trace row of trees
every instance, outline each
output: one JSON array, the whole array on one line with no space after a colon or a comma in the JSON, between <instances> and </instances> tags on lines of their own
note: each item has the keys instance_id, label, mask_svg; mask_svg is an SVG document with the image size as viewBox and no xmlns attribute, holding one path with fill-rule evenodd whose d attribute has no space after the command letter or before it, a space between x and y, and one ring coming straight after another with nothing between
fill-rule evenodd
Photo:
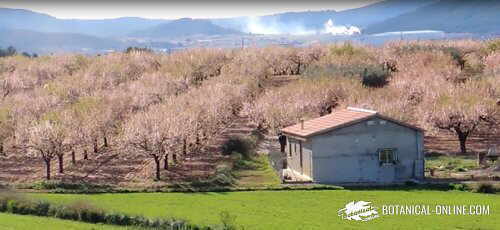
<instances>
[{"instance_id":1,"label":"row of trees","mask_svg":"<svg viewBox=\"0 0 500 230\"><path fill-rule=\"evenodd\" d=\"M269 91L253 102L247 109L252 118L259 126L276 132L283 127L294 124L301 118L311 118L324 115L337 107L355 106L373 109L390 116L425 128L428 134L435 134L441 130L448 131L455 134L460 144L460 152L467 152L466 142L469 137L478 131L493 132L493 128L498 127L500 115L500 75L498 70L499 58L499 51L484 52L488 43L465 41L456 42L419 42L387 44L384 48L378 49L348 44L331 46L325 56L305 71L304 79L290 84L276 90ZM362 80L363 74L372 65L385 65L388 74L385 86L381 88L368 85Z\"/></svg>"},{"instance_id":2,"label":"row of trees","mask_svg":"<svg viewBox=\"0 0 500 230\"><path fill-rule=\"evenodd\" d=\"M178 154L196 151L206 145L239 111L246 96L255 95L259 84L259 78L229 74L230 69L224 68L234 55L231 51L214 49L200 49L176 53L168 56L141 52L118 53L96 57L72 56L51 56L36 60L14 57L2 60L1 78L4 95L1 101L0 124L0 144L2 153L13 153L39 157L46 165L46 178L50 179L52 161L59 160L59 173L64 173L64 156L71 153L71 161L76 164L76 155L81 154L83 159L88 159L93 156L110 151L150 157L155 160L163 159L165 169L168 165L168 157L178 159ZM133 138L141 138L148 143L142 149ZM163 150L158 153L160 142ZM173 151L174 147L181 151Z\"/></svg>"},{"instance_id":3,"label":"row of trees","mask_svg":"<svg viewBox=\"0 0 500 230\"><path fill-rule=\"evenodd\" d=\"M12 46L6 47L8 48L2 49L0 46L0 57L6 57L18 55L18 51ZM38 54L34 53L31 54L27 52L22 52L21 55L25 57L31 58L35 58L38 57Z\"/></svg>"},{"instance_id":4,"label":"row of trees","mask_svg":"<svg viewBox=\"0 0 500 230\"><path fill-rule=\"evenodd\" d=\"M283 48L279 47L238 49L195 49L164 55L136 50L93 57L74 55L47 56L35 59L15 56L0 59L0 154L18 154L38 157L45 163L49 180L52 162L57 159L60 173L64 173L64 156L70 156L74 165L79 154L84 160L109 151L152 159L156 176L159 180L162 168L168 169L169 159L180 163L185 154L198 152L205 147L231 122L241 109L245 110L260 128L273 131L294 123L302 117L315 117L327 114L341 106L359 106L374 109L393 117L421 126L432 132L442 129L456 133L464 153L467 138L479 129L494 125L498 118L498 100L500 96L499 70L500 56L499 51L489 50L486 43L466 41L448 42L391 43L380 49L349 44L303 48ZM301 75L303 79L275 89L266 87L266 79L278 75ZM368 85L365 78L378 75L378 67L383 69L384 85Z\"/></svg>"}]
</instances>

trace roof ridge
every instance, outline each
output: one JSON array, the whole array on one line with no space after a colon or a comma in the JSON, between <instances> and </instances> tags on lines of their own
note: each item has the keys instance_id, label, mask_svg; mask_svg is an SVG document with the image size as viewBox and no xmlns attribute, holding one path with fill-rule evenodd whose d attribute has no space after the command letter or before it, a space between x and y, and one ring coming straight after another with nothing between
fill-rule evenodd
<instances>
[{"instance_id":1,"label":"roof ridge","mask_svg":"<svg viewBox=\"0 0 500 230\"><path fill-rule=\"evenodd\" d=\"M373 110L366 109L353 107L347 107L347 111L348 110L359 112L374 113L374 114L378 113L377 111Z\"/></svg>"}]
</instances>

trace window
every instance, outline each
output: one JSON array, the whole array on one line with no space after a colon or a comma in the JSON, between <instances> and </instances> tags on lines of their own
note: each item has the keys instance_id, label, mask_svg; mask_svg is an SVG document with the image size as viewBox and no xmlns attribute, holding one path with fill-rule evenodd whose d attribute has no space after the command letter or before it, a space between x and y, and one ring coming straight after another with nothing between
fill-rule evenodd
<instances>
[{"instance_id":1,"label":"window","mask_svg":"<svg viewBox=\"0 0 500 230\"><path fill-rule=\"evenodd\" d=\"M289 156L292 156L292 144L289 140L288 142L289 150Z\"/></svg>"},{"instance_id":2,"label":"window","mask_svg":"<svg viewBox=\"0 0 500 230\"><path fill-rule=\"evenodd\" d=\"M377 152L379 152L379 161L381 165L386 164L396 164L398 159L397 158L396 149L392 148L383 148L385 149L381 149Z\"/></svg>"}]
</instances>

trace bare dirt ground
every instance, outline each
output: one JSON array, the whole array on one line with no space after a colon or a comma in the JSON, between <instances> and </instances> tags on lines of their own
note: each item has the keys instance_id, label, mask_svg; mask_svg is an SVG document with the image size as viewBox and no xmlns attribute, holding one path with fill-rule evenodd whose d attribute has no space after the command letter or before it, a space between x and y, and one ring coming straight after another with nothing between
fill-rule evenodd
<instances>
[{"instance_id":1,"label":"bare dirt ground","mask_svg":"<svg viewBox=\"0 0 500 230\"><path fill-rule=\"evenodd\" d=\"M56 159L51 163L52 179L75 183L91 183L113 185L121 185L142 184L151 182L154 171L154 164L152 160L146 157L126 154L122 154L112 150L107 150L97 155L89 154L89 160L84 160L82 154L77 154L77 161L74 166L69 159L69 154L66 155L64 173L58 173L58 165ZM162 177L165 178L163 182L169 182L174 181L178 182L204 178L208 177L214 173L217 166L227 161L227 157L223 156L220 149L223 142L229 138L239 135L244 136L249 135L256 127L252 125L248 117L243 115L236 118L232 123L229 128L225 129L208 147L197 152L188 154L180 157L178 164L171 165L168 171L162 169ZM26 156L23 154L10 154L6 157L1 158L0 163L0 182L9 184L14 183L25 183L39 181L45 179L45 165L40 158Z\"/></svg>"},{"instance_id":2,"label":"bare dirt ground","mask_svg":"<svg viewBox=\"0 0 500 230\"><path fill-rule=\"evenodd\" d=\"M460 153L460 150L458 138L454 135L447 133L442 132L437 135L433 136L426 136L424 140L424 144L426 152L431 153L447 155L463 155L465 154ZM467 141L467 149L468 151L465 155L474 155L478 152L486 152L489 148L493 146L497 146L497 148L500 148L500 133L494 133L488 134L476 135L469 137Z\"/></svg>"}]
</instances>

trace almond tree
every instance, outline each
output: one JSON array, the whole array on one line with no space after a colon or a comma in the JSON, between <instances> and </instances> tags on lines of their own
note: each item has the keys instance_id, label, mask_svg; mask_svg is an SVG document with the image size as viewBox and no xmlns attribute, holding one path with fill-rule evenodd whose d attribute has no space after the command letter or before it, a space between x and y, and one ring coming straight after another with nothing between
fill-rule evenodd
<instances>
[{"instance_id":1,"label":"almond tree","mask_svg":"<svg viewBox=\"0 0 500 230\"><path fill-rule=\"evenodd\" d=\"M55 157L59 157L59 170L62 171L63 164L62 157L65 151L67 151L68 144L64 128L61 124L53 121L45 120L47 121L42 121L28 128L28 130L25 130L28 135L25 140L24 147L29 151L36 156L41 158L44 162L46 167L46 179L49 180L51 179L51 165L52 161Z\"/></svg>"},{"instance_id":2,"label":"almond tree","mask_svg":"<svg viewBox=\"0 0 500 230\"><path fill-rule=\"evenodd\" d=\"M5 155L4 145L6 140L13 134L14 130L14 126L11 114L9 108L2 104L0 104L0 156Z\"/></svg>"},{"instance_id":3,"label":"almond tree","mask_svg":"<svg viewBox=\"0 0 500 230\"><path fill-rule=\"evenodd\" d=\"M460 144L460 150L462 154L467 152L466 144L467 138L477 130L480 124L484 122L489 123L493 123L498 110L495 99L490 96L485 88L480 87L481 83L469 81L463 85L453 86L455 85L442 86L440 90L436 88L433 92L428 92L425 101L420 108L420 112L425 123L429 125L430 129L435 128L452 132L456 134Z\"/></svg>"},{"instance_id":4,"label":"almond tree","mask_svg":"<svg viewBox=\"0 0 500 230\"><path fill-rule=\"evenodd\" d=\"M157 180L160 180L160 163L163 158L168 156L168 152L172 147L175 134L177 130L175 118L178 114L173 114L173 116L169 116L163 113L167 111L155 106L147 111L138 113L125 123L124 130L124 140L127 146L128 146L137 154L152 158L155 163L156 173L155 175Z\"/></svg>"}]
</instances>

